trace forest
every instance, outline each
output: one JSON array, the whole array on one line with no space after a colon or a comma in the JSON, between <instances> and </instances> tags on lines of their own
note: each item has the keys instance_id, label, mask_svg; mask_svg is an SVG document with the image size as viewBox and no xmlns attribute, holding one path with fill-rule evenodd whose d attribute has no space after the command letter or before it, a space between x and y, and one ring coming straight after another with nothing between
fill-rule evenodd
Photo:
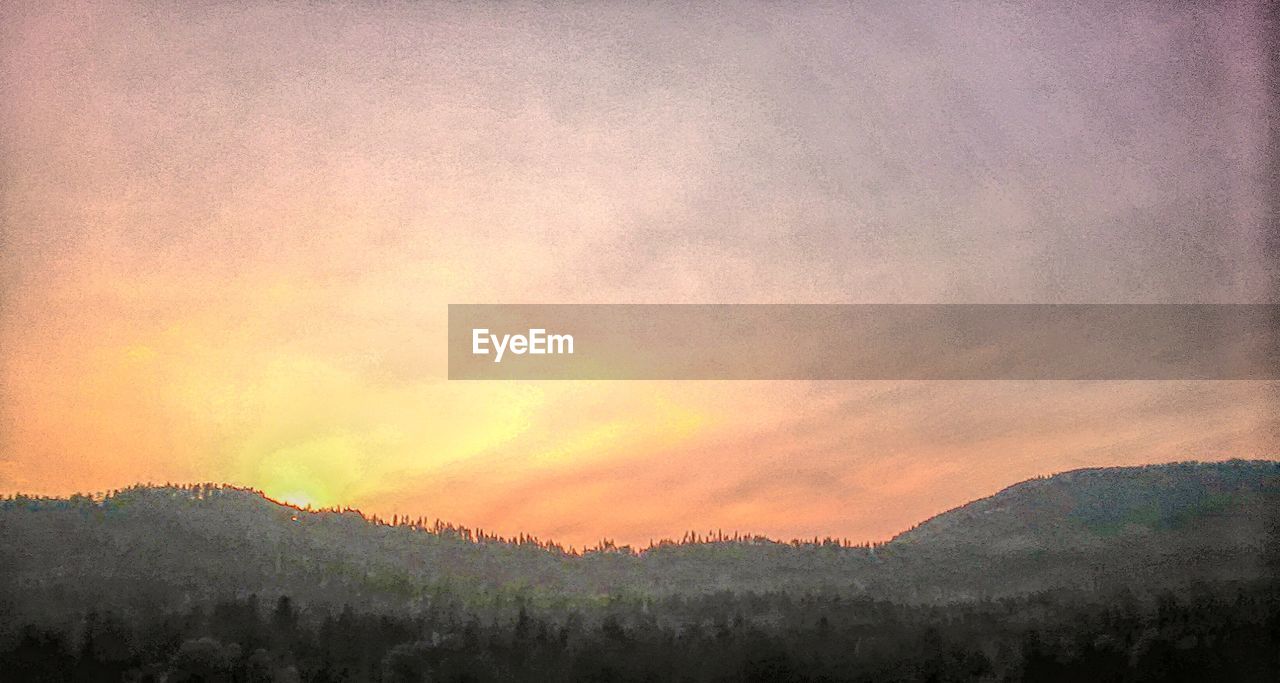
<instances>
[{"instance_id":1,"label":"forest","mask_svg":"<svg viewBox=\"0 0 1280 683\"><path fill-rule=\"evenodd\" d=\"M1024 482L922 522L885 543L853 543L834 539L780 540L716 529L635 548L606 541L582 550L522 534L513 538L417 516L372 517L353 510L305 510L275 502L256 491L224 485L141 486L95 495L49 498L14 495L0 501L0 681L17 681L1093 681L1280 681L1280 463L1268 460L1080 470Z\"/></svg>"},{"instance_id":2,"label":"forest","mask_svg":"<svg viewBox=\"0 0 1280 683\"><path fill-rule=\"evenodd\" d=\"M298 608L286 595L269 604L252 597L194 606L180 613L88 613L69 631L23 627L0 644L0 668L10 680L29 681L490 681L1271 681L1280 680L1280 595L1274 586L1196 586L1182 594L1087 596L1061 593L928 607L830 595L746 594L723 593L652 601L609 599L589 609L557 609L520 600L475 611L444 597L411 618L352 611L318 612Z\"/></svg>"}]
</instances>

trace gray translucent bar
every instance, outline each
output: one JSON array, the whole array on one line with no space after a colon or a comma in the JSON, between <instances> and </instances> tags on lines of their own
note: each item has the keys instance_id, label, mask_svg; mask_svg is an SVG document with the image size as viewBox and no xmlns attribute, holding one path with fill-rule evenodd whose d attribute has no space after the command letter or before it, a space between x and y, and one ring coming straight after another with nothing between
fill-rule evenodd
<instances>
[{"instance_id":1,"label":"gray translucent bar","mask_svg":"<svg viewBox=\"0 0 1280 683\"><path fill-rule=\"evenodd\" d=\"M449 306L449 379L503 380L745 379L950 380L1001 379L1147 380L1190 379L1255 380L1280 379L1280 304L902 305L681 305L659 304L543 305L453 305Z\"/></svg>"}]
</instances>

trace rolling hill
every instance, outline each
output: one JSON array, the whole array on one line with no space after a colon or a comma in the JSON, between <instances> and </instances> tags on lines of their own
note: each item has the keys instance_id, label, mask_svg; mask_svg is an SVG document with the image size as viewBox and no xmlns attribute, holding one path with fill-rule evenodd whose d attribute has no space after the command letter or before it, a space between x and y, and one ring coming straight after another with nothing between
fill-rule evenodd
<instances>
[{"instance_id":1,"label":"rolling hill","mask_svg":"<svg viewBox=\"0 0 1280 683\"><path fill-rule=\"evenodd\" d=\"M761 538L661 544L641 551L607 546L579 554L527 539L499 540L447 525L373 521L353 511L306 511L275 503L255 491L223 486L139 486L98 497L57 499L16 496L0 502L0 600L6 611L31 615L72 614L92 605L118 609L162 609L230 596L289 594L301 603L401 612L414 610L446 593L476 602L520 594L550 601L595 600L607 595L653 596L717 592L823 592L922 602L1020 595L1049 589L1154 590L1196 582L1257 581L1274 577L1280 493L1280 461L1233 461L1079 470L1022 483L923 522L883 545L847 547L836 543L784 543Z\"/></svg>"}]
</instances>

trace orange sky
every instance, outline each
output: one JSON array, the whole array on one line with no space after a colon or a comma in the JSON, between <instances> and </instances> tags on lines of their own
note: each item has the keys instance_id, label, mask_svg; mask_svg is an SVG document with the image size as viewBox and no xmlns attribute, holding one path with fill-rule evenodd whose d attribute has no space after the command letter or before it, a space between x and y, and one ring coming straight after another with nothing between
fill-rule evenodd
<instances>
[{"instance_id":1,"label":"orange sky","mask_svg":"<svg viewBox=\"0 0 1280 683\"><path fill-rule=\"evenodd\" d=\"M447 302L1272 302L1277 274L1266 250L1268 85L1264 28L1250 6L1198 11L1138 5L1027 18L1007 8L953 8L925 13L886 6L739 7L724 13L601 5L595 13L517 5L483 9L427 3L186 9L142 4L17 3L0 9L0 172L0 398L0 491L63 494L155 481L219 481L248 485L293 502L425 515L503 533L528 532L580 545L606 536L633 544L698 528L881 540L928 516L1028 477L1081 466L1277 455L1276 384L1259 382L452 382L444 380Z\"/></svg>"}]
</instances>

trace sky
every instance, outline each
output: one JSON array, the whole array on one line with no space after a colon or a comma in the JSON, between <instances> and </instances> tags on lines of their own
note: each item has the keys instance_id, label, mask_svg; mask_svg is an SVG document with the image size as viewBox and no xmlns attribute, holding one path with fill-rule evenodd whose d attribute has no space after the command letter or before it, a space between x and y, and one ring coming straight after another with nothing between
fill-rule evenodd
<instances>
[{"instance_id":1,"label":"sky","mask_svg":"<svg viewBox=\"0 0 1280 683\"><path fill-rule=\"evenodd\" d=\"M438 518L507 535L524 532L581 546L605 538L637 544L698 529L883 541L918 521L1027 478L1081 467L1280 456L1279 386L1266 382L451 382L445 378L447 303L1252 303L1277 302L1275 20L1263 3L1076 3L1058 8L1007 3L552 3L69 3L16 1L0 6L0 318L0 491L63 495L151 482L223 482L254 487L287 502Z\"/></svg>"}]
</instances>

